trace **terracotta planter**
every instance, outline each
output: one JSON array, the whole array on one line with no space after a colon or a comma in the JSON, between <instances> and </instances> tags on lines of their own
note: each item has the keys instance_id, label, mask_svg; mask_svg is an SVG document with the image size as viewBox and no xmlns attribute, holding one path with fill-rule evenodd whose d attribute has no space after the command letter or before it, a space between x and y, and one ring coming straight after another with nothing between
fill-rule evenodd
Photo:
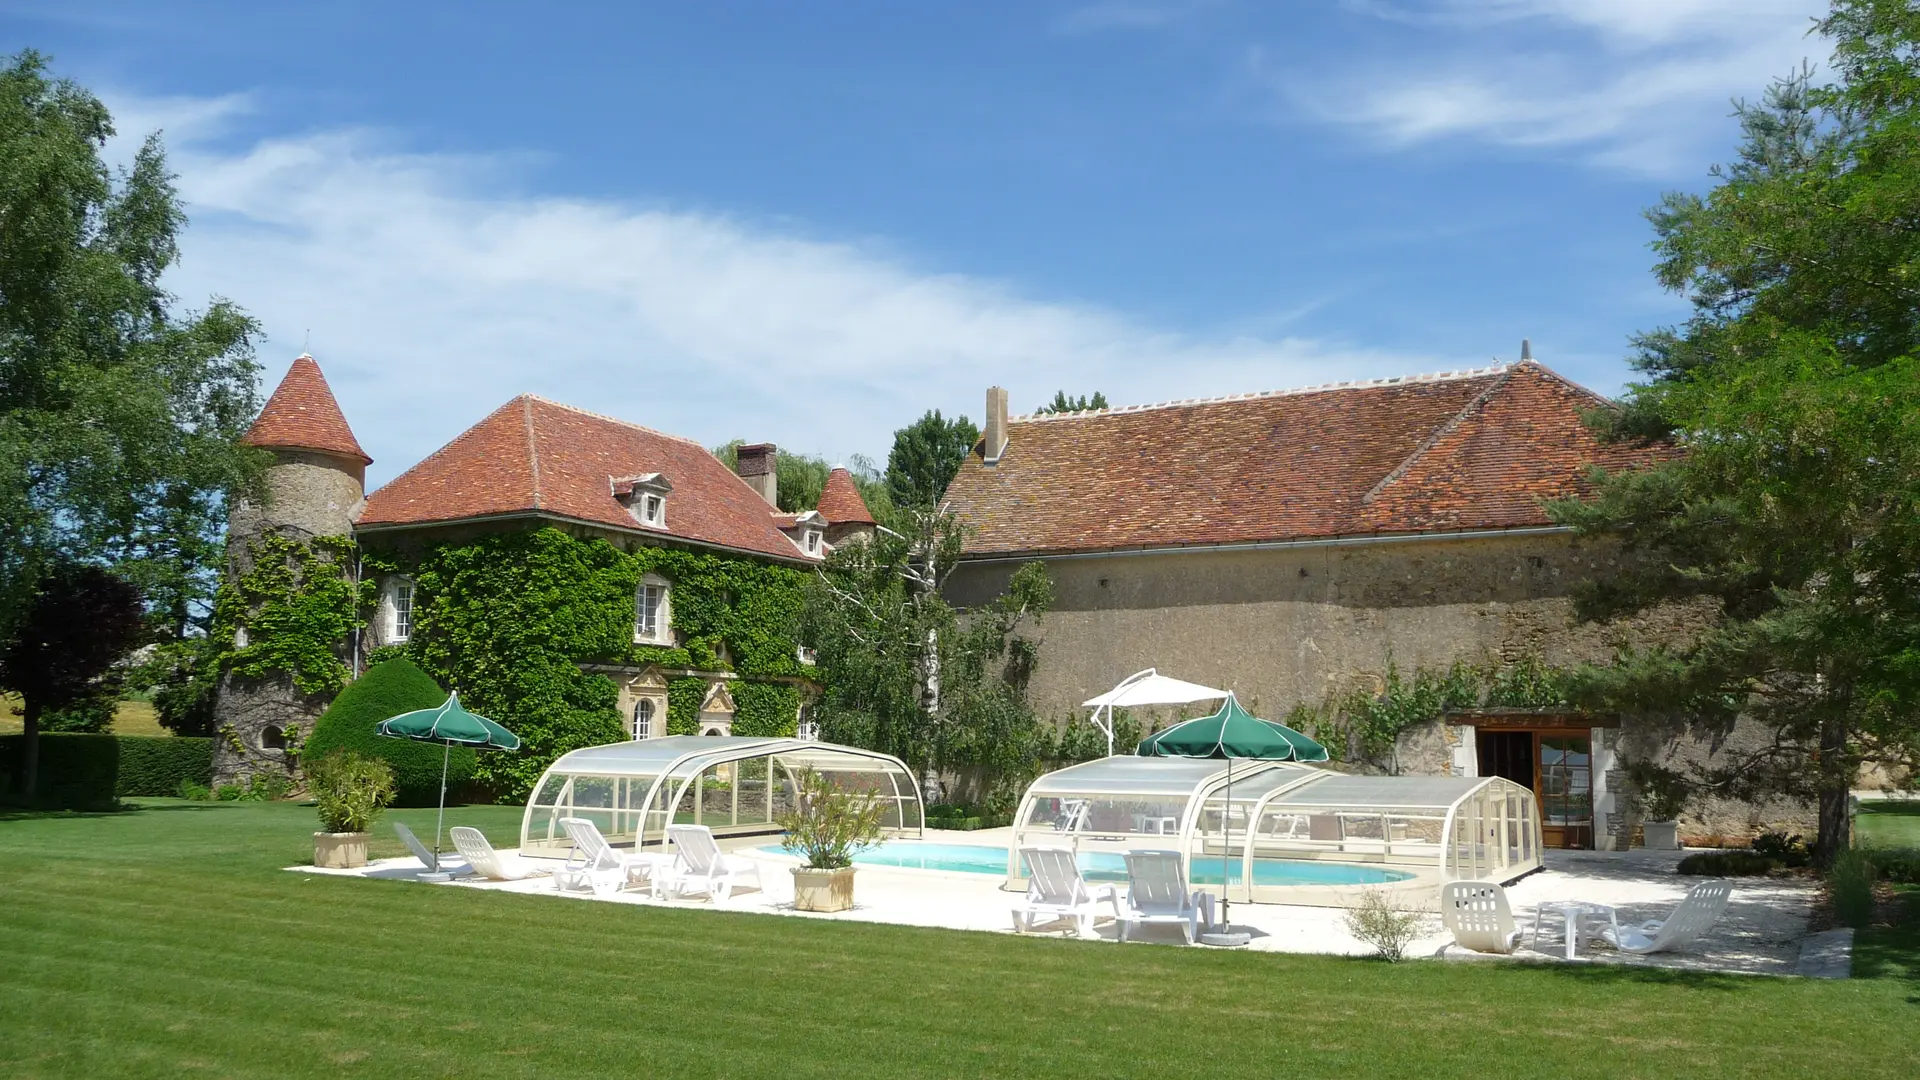
<instances>
[{"instance_id":1,"label":"terracotta planter","mask_svg":"<svg viewBox=\"0 0 1920 1080\"><path fill-rule=\"evenodd\" d=\"M794 880L795 908L802 911L833 912L848 910L853 907L853 888L855 869L850 867L829 870L799 867L791 870Z\"/></svg>"},{"instance_id":2,"label":"terracotta planter","mask_svg":"<svg viewBox=\"0 0 1920 1080\"><path fill-rule=\"evenodd\" d=\"M1664 850L1668 851L1679 850L1681 846L1678 839L1678 824L1675 820L1664 822L1643 822L1644 848L1651 850Z\"/></svg>"},{"instance_id":3,"label":"terracotta planter","mask_svg":"<svg viewBox=\"0 0 1920 1080\"><path fill-rule=\"evenodd\" d=\"M314 836L314 866L326 868L355 868L365 866L367 862L367 846L369 834L364 832L336 833L316 832Z\"/></svg>"}]
</instances>

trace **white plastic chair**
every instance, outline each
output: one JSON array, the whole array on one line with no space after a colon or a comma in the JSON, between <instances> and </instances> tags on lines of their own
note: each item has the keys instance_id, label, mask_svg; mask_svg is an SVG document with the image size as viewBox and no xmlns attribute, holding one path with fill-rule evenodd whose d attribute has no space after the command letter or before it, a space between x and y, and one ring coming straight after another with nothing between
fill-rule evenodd
<instances>
[{"instance_id":1,"label":"white plastic chair","mask_svg":"<svg viewBox=\"0 0 1920 1080\"><path fill-rule=\"evenodd\" d=\"M1723 880L1712 880L1694 886L1665 920L1650 920L1639 925L1620 926L1616 919L1601 930L1600 936L1622 952L1640 954L1679 950L1689 945L1709 929L1724 911L1730 900L1731 884Z\"/></svg>"},{"instance_id":2,"label":"white plastic chair","mask_svg":"<svg viewBox=\"0 0 1920 1080\"><path fill-rule=\"evenodd\" d=\"M1124 855L1129 881L1128 893L1118 905L1119 941L1126 942L1131 927L1142 924L1176 924L1180 926L1188 944L1193 944L1201 923L1201 903L1184 881L1182 860L1178 852L1167 850L1132 850Z\"/></svg>"},{"instance_id":3,"label":"white plastic chair","mask_svg":"<svg viewBox=\"0 0 1920 1080\"><path fill-rule=\"evenodd\" d=\"M1443 924L1461 947L1480 952L1510 954L1516 948L1523 933L1516 925L1504 888L1494 883L1470 881L1455 881L1444 884L1440 899Z\"/></svg>"},{"instance_id":4,"label":"white plastic chair","mask_svg":"<svg viewBox=\"0 0 1920 1080\"><path fill-rule=\"evenodd\" d=\"M1114 919L1120 916L1117 892L1112 885L1089 886L1079 871L1074 852L1066 848L1033 846L1020 848L1020 853L1028 869L1029 884L1027 892L1012 904L1012 917L1016 933L1030 932L1039 921L1074 919L1081 937L1092 937L1098 902L1105 901L1111 908Z\"/></svg>"},{"instance_id":5,"label":"white plastic chair","mask_svg":"<svg viewBox=\"0 0 1920 1080\"><path fill-rule=\"evenodd\" d=\"M1077 832L1085 829L1090 809L1090 801L1083 799L1062 799L1060 807L1060 812L1053 821L1053 829L1058 832Z\"/></svg>"},{"instance_id":6,"label":"white plastic chair","mask_svg":"<svg viewBox=\"0 0 1920 1080\"><path fill-rule=\"evenodd\" d=\"M492 880L519 880L550 873L549 868L536 866L514 853L495 851L480 831L471 827L457 826L450 829L450 836L456 848L465 859L473 872Z\"/></svg>"},{"instance_id":7,"label":"white plastic chair","mask_svg":"<svg viewBox=\"0 0 1920 1080\"><path fill-rule=\"evenodd\" d=\"M710 828L698 825L673 825L666 828L668 840L676 853L671 867L664 870L662 882L656 888L663 888L668 896L677 899L690 893L705 895L716 901L726 901L733 891L750 879L753 887L765 893L758 864L750 860L725 854L720 850Z\"/></svg>"},{"instance_id":8,"label":"white plastic chair","mask_svg":"<svg viewBox=\"0 0 1920 1080\"><path fill-rule=\"evenodd\" d=\"M457 860L451 860L444 855L436 859L434 853L426 847L408 827L400 822L396 821L392 823L396 833L426 870L444 873L460 874L468 872L469 868Z\"/></svg>"},{"instance_id":9,"label":"white plastic chair","mask_svg":"<svg viewBox=\"0 0 1920 1080\"><path fill-rule=\"evenodd\" d=\"M556 888L562 891L585 888L593 892L612 891L639 884L646 884L658 896L656 865L653 857L637 853L629 855L615 851L591 820L571 817L560 819L560 824L573 845L566 862L553 872Z\"/></svg>"}]
</instances>

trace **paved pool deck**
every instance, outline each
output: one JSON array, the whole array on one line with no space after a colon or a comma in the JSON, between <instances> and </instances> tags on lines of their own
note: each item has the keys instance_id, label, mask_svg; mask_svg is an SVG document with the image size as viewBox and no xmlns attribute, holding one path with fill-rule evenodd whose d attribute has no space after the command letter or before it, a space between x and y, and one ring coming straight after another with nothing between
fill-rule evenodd
<instances>
[{"instance_id":1,"label":"paved pool deck","mask_svg":"<svg viewBox=\"0 0 1920 1080\"><path fill-rule=\"evenodd\" d=\"M610 893L559 892L547 876L512 883L460 878L434 887L540 894L563 900L656 906L701 907L774 916L908 925L1011 934L1010 895L998 875L862 866L856 879L856 907L831 915L794 910L789 870L799 860L755 850L767 837L725 844L733 853L759 863L766 889L741 891L718 903L703 899L657 900L639 889ZM1537 942L1531 931L1539 904L1575 900L1612 905L1623 923L1664 917L1698 879L1673 873L1682 852L1597 852L1548 851L1544 868L1507 887L1517 923L1529 930L1513 957L1484 956L1457 948L1434 915L1426 915L1427 930L1409 950L1411 955L1477 962L1565 962L1558 917L1551 915ZM1816 890L1811 879L1736 878L1729 908L1711 931L1684 952L1643 956L1622 955L1607 947L1582 944L1574 963L1621 964L1722 973L1794 975ZM1230 912L1234 925L1252 933L1251 951L1363 955L1373 951L1347 932L1342 908L1236 903ZM290 866L296 872L413 881L422 866L411 857L383 860L351 871ZM928 842L1006 845L1010 829L930 837ZM1177 927L1145 927L1133 940L1178 945L1184 941ZM1116 936L1113 921L1101 918L1095 936L1112 943ZM1076 936L1065 923L1050 934Z\"/></svg>"}]
</instances>

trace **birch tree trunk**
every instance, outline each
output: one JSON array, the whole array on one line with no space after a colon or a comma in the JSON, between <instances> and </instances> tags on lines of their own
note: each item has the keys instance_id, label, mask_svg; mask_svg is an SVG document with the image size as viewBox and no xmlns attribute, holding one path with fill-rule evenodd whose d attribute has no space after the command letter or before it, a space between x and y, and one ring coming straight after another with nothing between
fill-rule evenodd
<instances>
[{"instance_id":1,"label":"birch tree trunk","mask_svg":"<svg viewBox=\"0 0 1920 1080\"><path fill-rule=\"evenodd\" d=\"M940 662L938 629L929 627L922 657L921 707L929 738L929 746L925 761L921 783L923 804L931 805L942 801L943 792L940 776Z\"/></svg>"}]
</instances>

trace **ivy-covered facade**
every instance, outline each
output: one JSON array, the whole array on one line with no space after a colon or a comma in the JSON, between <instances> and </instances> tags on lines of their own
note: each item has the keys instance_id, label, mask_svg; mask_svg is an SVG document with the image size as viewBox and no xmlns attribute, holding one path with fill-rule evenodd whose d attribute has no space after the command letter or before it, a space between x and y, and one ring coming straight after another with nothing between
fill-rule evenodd
<instances>
[{"instance_id":1,"label":"ivy-covered facade","mask_svg":"<svg viewBox=\"0 0 1920 1080\"><path fill-rule=\"evenodd\" d=\"M804 569L722 554L649 545L581 530L542 525L474 535L372 534L362 539L361 566L369 587L360 614L363 663L396 648L460 696L466 705L505 724L524 740L522 754L481 756L476 776L499 795L520 797L553 758L572 749L630 738L688 734L793 735L814 689L793 638ZM647 579L664 581L671 625L655 640L637 640L637 593ZM394 641L396 582L411 586L405 640Z\"/></svg>"},{"instance_id":2,"label":"ivy-covered facade","mask_svg":"<svg viewBox=\"0 0 1920 1080\"><path fill-rule=\"evenodd\" d=\"M267 503L236 506L229 532L230 565L201 674L216 687L216 780L295 766L301 738L332 696L370 664L399 650L473 708L508 726L523 739L521 753L480 755L475 779L500 798L521 798L552 758L577 747L667 735L794 735L819 689L795 635L806 579L837 543L858 542L866 522L778 511L770 445L740 447L737 474L694 442L536 398L519 397L374 493L361 496L365 457L312 359L302 357L270 400L247 440L274 455ZM827 487L843 507L852 482L836 470Z\"/></svg>"}]
</instances>

